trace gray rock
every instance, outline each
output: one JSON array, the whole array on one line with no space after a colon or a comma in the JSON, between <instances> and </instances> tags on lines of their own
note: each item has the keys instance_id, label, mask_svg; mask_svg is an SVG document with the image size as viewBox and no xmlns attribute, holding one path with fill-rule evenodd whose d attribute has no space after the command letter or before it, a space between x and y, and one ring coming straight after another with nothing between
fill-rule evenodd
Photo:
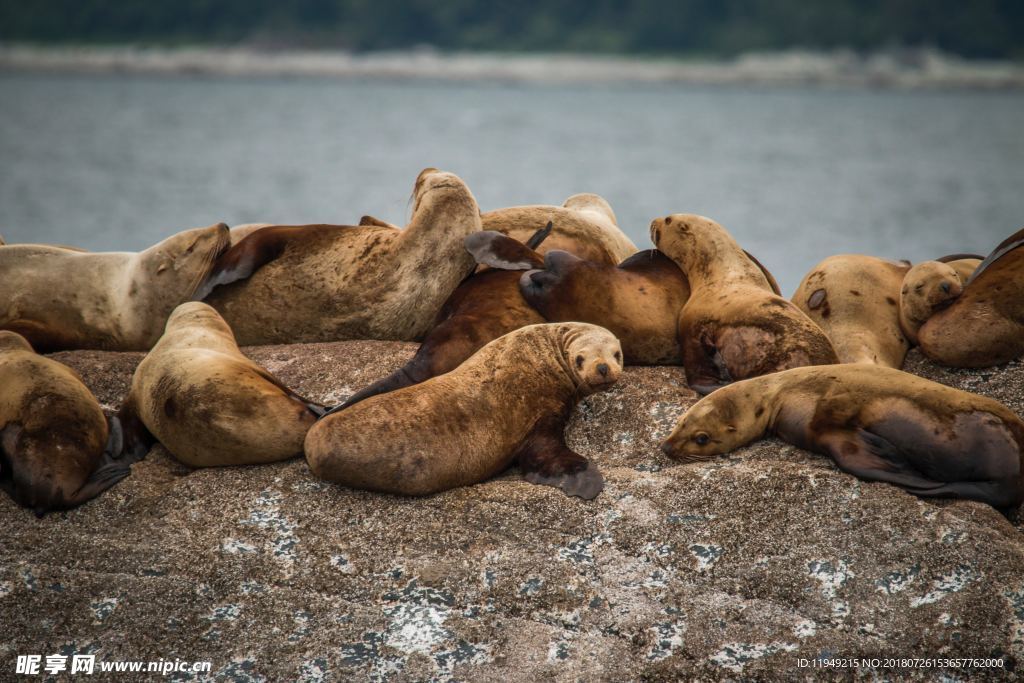
<instances>
[{"instance_id":1,"label":"gray rock","mask_svg":"<svg viewBox=\"0 0 1024 683\"><path fill-rule=\"evenodd\" d=\"M769 439L704 465L673 465L655 447L693 398L678 368L630 368L616 388L583 401L568 426L569 445L597 461L607 480L606 491L590 503L521 481L515 471L483 484L417 500L349 490L315 480L302 460L269 466L189 471L158 446L117 486L84 507L39 519L0 496L3 542L0 546L0 667L9 676L17 654L94 653L98 660L210 660L213 678L229 680L629 680L834 678L835 671L797 667L800 658L1002 657L1006 669L846 669L846 677L1011 678L1024 656L1024 538L1009 520L986 505L962 501L923 501L886 484L861 482L838 471L829 460ZM333 403L405 362L415 345L378 341L249 348L251 356L308 397ZM1024 413L1024 366L1018 363L987 371L941 370L912 353L907 369L935 380L998 398ZM142 355L75 351L54 356L78 370L106 407L117 406Z\"/></svg>"}]
</instances>

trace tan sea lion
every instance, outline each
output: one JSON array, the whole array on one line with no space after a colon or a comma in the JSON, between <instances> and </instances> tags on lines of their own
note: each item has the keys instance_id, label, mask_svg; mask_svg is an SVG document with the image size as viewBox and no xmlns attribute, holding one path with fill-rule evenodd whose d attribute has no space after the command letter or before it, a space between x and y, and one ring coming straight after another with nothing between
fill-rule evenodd
<instances>
[{"instance_id":1,"label":"tan sea lion","mask_svg":"<svg viewBox=\"0 0 1024 683\"><path fill-rule=\"evenodd\" d=\"M47 511L71 508L92 499L130 473L130 460L121 458L121 431L116 419L108 422L97 400L73 370L55 361L36 354L25 338L11 331L0 331L0 482L0 486L18 503L33 510L40 516Z\"/></svg>"},{"instance_id":2,"label":"tan sea lion","mask_svg":"<svg viewBox=\"0 0 1024 683\"><path fill-rule=\"evenodd\" d=\"M961 295L950 305L927 320L918 332L919 344L923 353L931 359L941 364L959 367L985 367L1000 364L1024 356L1024 228L1002 242L978 267L967 282Z\"/></svg>"},{"instance_id":3,"label":"tan sea lion","mask_svg":"<svg viewBox=\"0 0 1024 683\"><path fill-rule=\"evenodd\" d=\"M899 297L905 274L910 270L909 264L870 256L848 254L828 257L819 263L804 277L792 298L793 303L828 335L841 363L871 363L896 368L901 368L910 344L901 329Z\"/></svg>"},{"instance_id":4,"label":"tan sea lion","mask_svg":"<svg viewBox=\"0 0 1024 683\"><path fill-rule=\"evenodd\" d=\"M710 219L690 214L676 214L652 221L651 233L654 244L678 265L689 281L691 295L680 314L679 335L688 385L697 392L705 393L737 380L799 366L837 363L838 359L827 335L797 307L774 292L764 271L736 242L723 227Z\"/></svg>"},{"instance_id":5,"label":"tan sea lion","mask_svg":"<svg viewBox=\"0 0 1024 683\"><path fill-rule=\"evenodd\" d=\"M951 256L915 264L906 274L901 285L900 310L900 324L911 345L918 345L918 330L933 314L951 304L963 292L963 287L984 258L980 256L959 254Z\"/></svg>"},{"instance_id":6,"label":"tan sea lion","mask_svg":"<svg viewBox=\"0 0 1024 683\"><path fill-rule=\"evenodd\" d=\"M418 340L428 331L445 300L473 268L473 261L461 242L466 235L480 230L479 209L471 192L456 175L428 168L416 179L412 220L404 230L375 226L276 226L254 229L220 258L209 283L216 289L199 295L223 315L241 345L325 341L349 339Z\"/></svg>"},{"instance_id":7,"label":"tan sea lion","mask_svg":"<svg viewBox=\"0 0 1024 683\"><path fill-rule=\"evenodd\" d=\"M582 396L605 389L617 380L622 368L621 348L612 333L596 326L578 323L529 325L492 341L453 371L391 393L375 396L321 419L305 438L306 459L315 475L344 486L405 495L425 495L483 481L517 461L529 482L558 486L568 494L590 499L597 495L604 484L596 466L566 446L562 429L573 407Z\"/></svg>"},{"instance_id":8,"label":"tan sea lion","mask_svg":"<svg viewBox=\"0 0 1024 683\"><path fill-rule=\"evenodd\" d=\"M1003 404L890 368L861 364L827 367L805 367L735 383L699 401L683 415L662 447L671 458L686 462L703 460L735 449L770 434L796 446L830 456L842 470L865 480L889 482L919 496L951 496L983 501L1001 509L1024 501L1022 462L1024 455L1024 422Z\"/></svg>"},{"instance_id":9,"label":"tan sea lion","mask_svg":"<svg viewBox=\"0 0 1024 683\"><path fill-rule=\"evenodd\" d=\"M229 327L213 308L202 302L189 302L178 307L170 316L163 336L136 369L129 394L119 414L124 424L127 449L136 456L144 455L154 436L180 461L192 467L199 467L266 463L300 456L305 434L323 411L285 386L271 374L241 353Z\"/></svg>"},{"instance_id":10,"label":"tan sea lion","mask_svg":"<svg viewBox=\"0 0 1024 683\"><path fill-rule=\"evenodd\" d=\"M545 257L542 268L526 271L518 282L524 300L551 322L575 321L592 323L608 329L620 340L626 363L640 365L682 364L682 351L678 338L678 316L689 297L690 291L686 277L674 262L656 249L636 253L617 265L585 260L565 251L549 251Z\"/></svg>"},{"instance_id":11,"label":"tan sea lion","mask_svg":"<svg viewBox=\"0 0 1024 683\"><path fill-rule=\"evenodd\" d=\"M217 259L229 245L228 229L223 223L178 233L141 252L87 252L45 245L9 245L0 250L0 328L21 333L37 350L48 351L66 349L147 350L159 339L167 318L176 306L190 299L203 286Z\"/></svg>"},{"instance_id":12,"label":"tan sea lion","mask_svg":"<svg viewBox=\"0 0 1024 683\"><path fill-rule=\"evenodd\" d=\"M567 251L589 261L617 264L637 252L637 248L619 227L614 213L609 203L597 194L585 193L570 196L561 207L542 205L518 206L499 209L483 213L482 226L484 230L499 232L524 244L537 230L542 228L549 222L553 223L554 230L538 251L542 255L554 250Z\"/></svg>"}]
</instances>

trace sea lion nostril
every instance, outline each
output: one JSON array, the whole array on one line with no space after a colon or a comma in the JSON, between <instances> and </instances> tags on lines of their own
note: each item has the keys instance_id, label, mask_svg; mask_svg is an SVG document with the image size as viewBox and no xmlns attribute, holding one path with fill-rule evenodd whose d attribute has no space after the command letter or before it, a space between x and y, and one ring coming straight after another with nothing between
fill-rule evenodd
<instances>
[{"instance_id":1,"label":"sea lion nostril","mask_svg":"<svg viewBox=\"0 0 1024 683\"><path fill-rule=\"evenodd\" d=\"M664 441L660 447L661 451L667 455L672 455L673 450L671 445L668 441Z\"/></svg>"},{"instance_id":2,"label":"sea lion nostril","mask_svg":"<svg viewBox=\"0 0 1024 683\"><path fill-rule=\"evenodd\" d=\"M607 377L609 370L609 366L604 363L600 363L597 367L598 372L603 376L601 377Z\"/></svg>"}]
</instances>

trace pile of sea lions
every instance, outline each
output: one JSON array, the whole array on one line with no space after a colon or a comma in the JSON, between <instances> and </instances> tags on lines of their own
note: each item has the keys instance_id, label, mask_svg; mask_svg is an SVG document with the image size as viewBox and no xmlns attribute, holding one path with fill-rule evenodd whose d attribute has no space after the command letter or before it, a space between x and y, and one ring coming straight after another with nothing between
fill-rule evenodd
<instances>
[{"instance_id":1,"label":"pile of sea lions","mask_svg":"<svg viewBox=\"0 0 1024 683\"><path fill-rule=\"evenodd\" d=\"M420 173L413 188L411 220L404 229L366 215L355 225L217 225L180 232L139 253L92 253L68 246L0 244L0 487L37 514L82 504L123 479L156 442L189 467L252 465L304 456L314 476L349 487L402 495L425 495L485 480L516 464L526 480L590 500L603 489L597 465L566 446L563 429L579 399L614 385L626 365L682 365L688 385L703 397L685 413L661 448L669 457L685 462L710 458L769 435L831 457L841 469L863 479L892 483L916 495L963 497L1005 508L1024 502L1024 422L1005 405L900 371L906 354L915 344L933 361L955 367L986 367L1024 357L1024 229L1008 238L987 256L958 254L917 264L859 255L831 256L814 267L788 301L769 272L718 223L702 216L673 213L651 222L652 249L641 251L624 235L608 202L594 194L576 194L559 206L520 206L482 213L467 185L456 175L430 168ZM403 367L331 407L299 395L240 351L239 346L354 339L417 341L420 349ZM146 350L122 406L108 416L74 371L38 353L67 349Z\"/></svg>"}]
</instances>

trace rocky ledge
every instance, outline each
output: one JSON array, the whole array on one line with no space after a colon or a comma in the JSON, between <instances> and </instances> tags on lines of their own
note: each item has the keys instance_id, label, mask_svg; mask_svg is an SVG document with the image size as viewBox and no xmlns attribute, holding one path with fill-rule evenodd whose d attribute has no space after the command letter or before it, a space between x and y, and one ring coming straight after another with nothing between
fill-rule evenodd
<instances>
[{"instance_id":1,"label":"rocky ledge","mask_svg":"<svg viewBox=\"0 0 1024 683\"><path fill-rule=\"evenodd\" d=\"M886 484L864 483L840 472L828 460L769 439L708 464L676 466L655 447L694 398L677 368L634 368L612 390L583 401L568 428L570 446L594 459L606 475L606 490L591 503L523 482L514 471L487 483L417 500L349 490L315 480L301 459L272 466L189 471L158 446L116 487L79 509L39 519L0 496L0 599L0 665L9 676L17 654L92 653L100 660L208 660L214 677L225 680L566 680L787 679L832 678L834 671L800 667L800 662L845 657L880 658L882 668L845 673L853 678L892 674L934 679L939 669L884 669L886 657L1001 657L1005 669L945 669L945 680L1015 677L1024 665L1024 536L1018 526L985 504L960 501L925 502ZM334 403L410 357L414 345L379 341L249 348L252 357L309 397ZM1024 413L1024 364L983 371L945 371L912 354L907 369L948 384L993 397ZM119 403L141 354L74 352L55 356L77 369L106 407Z\"/></svg>"}]
</instances>

